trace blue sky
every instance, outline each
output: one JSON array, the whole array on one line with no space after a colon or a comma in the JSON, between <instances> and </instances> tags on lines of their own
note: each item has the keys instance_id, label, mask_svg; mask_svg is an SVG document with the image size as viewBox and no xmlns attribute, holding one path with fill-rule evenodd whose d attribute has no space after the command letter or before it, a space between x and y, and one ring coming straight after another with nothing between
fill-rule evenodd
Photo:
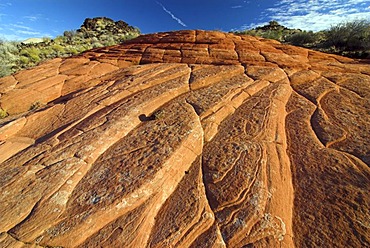
<instances>
[{"instance_id":1,"label":"blue sky","mask_svg":"<svg viewBox=\"0 0 370 248\"><path fill-rule=\"evenodd\" d=\"M0 0L0 37L9 40L21 40L32 37L54 37L61 34L66 30L78 29L85 19L101 16L105 16L117 21L122 20L138 28L144 33L150 33L164 31L184 29L196 29L229 31L247 29L266 24L273 19L286 27L317 31L327 29L332 25L345 21L359 19L365 19L370 20L370 0L229 0L188 0L184 1L174 0L54 0Z\"/></svg>"}]
</instances>

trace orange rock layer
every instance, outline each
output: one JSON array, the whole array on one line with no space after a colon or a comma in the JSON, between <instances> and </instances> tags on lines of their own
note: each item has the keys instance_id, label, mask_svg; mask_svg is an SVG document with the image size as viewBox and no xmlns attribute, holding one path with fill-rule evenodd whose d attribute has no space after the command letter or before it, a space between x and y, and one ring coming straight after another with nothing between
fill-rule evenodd
<instances>
[{"instance_id":1,"label":"orange rock layer","mask_svg":"<svg viewBox=\"0 0 370 248\"><path fill-rule=\"evenodd\" d=\"M52 60L31 69L0 79L1 108L11 114L0 123L0 247L366 247L370 246L370 124L370 65L343 57L325 54L254 37L204 31L178 31L146 35L120 45L92 50L76 57Z\"/></svg>"}]
</instances>

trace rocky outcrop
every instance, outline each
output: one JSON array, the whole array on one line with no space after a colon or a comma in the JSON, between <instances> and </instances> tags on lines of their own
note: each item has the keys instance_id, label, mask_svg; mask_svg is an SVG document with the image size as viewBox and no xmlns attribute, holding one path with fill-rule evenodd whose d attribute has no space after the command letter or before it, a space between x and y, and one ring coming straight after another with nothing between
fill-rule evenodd
<instances>
[{"instance_id":1,"label":"rocky outcrop","mask_svg":"<svg viewBox=\"0 0 370 248\"><path fill-rule=\"evenodd\" d=\"M3 120L0 129L0 186L0 245L7 247L285 247L366 247L370 245L369 229L370 151L370 65L346 58L312 51L254 37L203 31L180 31L145 35L121 45L92 50L77 57L52 60L32 69L0 79L1 105L10 115Z\"/></svg>"},{"instance_id":2,"label":"rocky outcrop","mask_svg":"<svg viewBox=\"0 0 370 248\"><path fill-rule=\"evenodd\" d=\"M79 33L85 33L88 37L90 33L92 33L96 36L97 36L108 33L112 35L115 35L125 33L140 33L137 28L134 27L121 20L117 21L113 21L112 19L105 17L96 17L94 18L86 18L81 26L77 31Z\"/></svg>"}]
</instances>

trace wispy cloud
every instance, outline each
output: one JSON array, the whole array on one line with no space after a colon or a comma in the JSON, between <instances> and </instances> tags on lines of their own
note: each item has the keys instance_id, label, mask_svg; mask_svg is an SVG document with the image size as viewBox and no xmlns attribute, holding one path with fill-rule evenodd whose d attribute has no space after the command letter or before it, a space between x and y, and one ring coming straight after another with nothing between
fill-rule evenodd
<instances>
[{"instance_id":1,"label":"wispy cloud","mask_svg":"<svg viewBox=\"0 0 370 248\"><path fill-rule=\"evenodd\" d=\"M235 9L244 7L242 5L238 5L236 6L231 6L231 8Z\"/></svg>"},{"instance_id":2,"label":"wispy cloud","mask_svg":"<svg viewBox=\"0 0 370 248\"><path fill-rule=\"evenodd\" d=\"M12 3L8 2L6 3L0 3L0 7L3 7L12 6Z\"/></svg>"},{"instance_id":3,"label":"wispy cloud","mask_svg":"<svg viewBox=\"0 0 370 248\"><path fill-rule=\"evenodd\" d=\"M40 19L40 16L24 16L23 18L28 20L29 21L36 21Z\"/></svg>"},{"instance_id":4,"label":"wispy cloud","mask_svg":"<svg viewBox=\"0 0 370 248\"><path fill-rule=\"evenodd\" d=\"M296 28L304 30L308 30L317 31L327 29L331 26L342 22L360 19L366 19L370 20L369 0L289 0L280 0L272 7L265 10L262 14L259 22L244 25L239 29L248 29L267 24L268 21L275 20L281 24L290 28Z\"/></svg>"},{"instance_id":5,"label":"wispy cloud","mask_svg":"<svg viewBox=\"0 0 370 248\"><path fill-rule=\"evenodd\" d=\"M1 32L0 37L1 39L12 40L24 40L31 37L49 37L52 35L45 33L43 33L39 30L30 27L25 25L21 22L17 22L19 23L12 23L5 25L1 25L0 23L0 28Z\"/></svg>"},{"instance_id":6,"label":"wispy cloud","mask_svg":"<svg viewBox=\"0 0 370 248\"><path fill-rule=\"evenodd\" d=\"M162 9L172 17L172 19L176 20L179 24L185 27L187 27L187 25L183 22L171 12L165 8L163 4L157 1L155 2L162 7Z\"/></svg>"},{"instance_id":7,"label":"wispy cloud","mask_svg":"<svg viewBox=\"0 0 370 248\"><path fill-rule=\"evenodd\" d=\"M13 5L10 3L2 3L0 6L0 38L10 40L14 40L21 41L27 39L31 37L51 37L50 33L43 31L43 26L39 23L50 21L42 14L36 14L20 16L21 17L10 14L8 14L12 12L6 10Z\"/></svg>"},{"instance_id":8,"label":"wispy cloud","mask_svg":"<svg viewBox=\"0 0 370 248\"><path fill-rule=\"evenodd\" d=\"M369 1L367 0L339 0L335 1L331 0L294 0L296 1L288 0L282 0L276 4L273 8L267 9L266 13L266 17L270 17L271 20L276 20L286 26L290 27L316 31L326 29L333 25L341 22L364 18L370 19L370 13L367 9Z\"/></svg>"},{"instance_id":9,"label":"wispy cloud","mask_svg":"<svg viewBox=\"0 0 370 248\"><path fill-rule=\"evenodd\" d=\"M21 29L30 31L33 29L27 26L16 24L10 24L9 26L19 29Z\"/></svg>"},{"instance_id":10,"label":"wispy cloud","mask_svg":"<svg viewBox=\"0 0 370 248\"><path fill-rule=\"evenodd\" d=\"M41 35L41 33L37 31L30 31L22 30L18 30L17 33L19 34L28 35L37 36Z\"/></svg>"}]
</instances>

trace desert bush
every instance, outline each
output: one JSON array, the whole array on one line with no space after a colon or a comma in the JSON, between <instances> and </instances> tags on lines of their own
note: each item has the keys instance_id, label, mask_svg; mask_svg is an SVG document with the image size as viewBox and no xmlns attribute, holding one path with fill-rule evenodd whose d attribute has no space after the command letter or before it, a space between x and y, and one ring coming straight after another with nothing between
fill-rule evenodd
<instances>
[{"instance_id":1,"label":"desert bush","mask_svg":"<svg viewBox=\"0 0 370 248\"><path fill-rule=\"evenodd\" d=\"M0 109L0 119L2 119L8 116L8 113L4 110L1 108Z\"/></svg>"},{"instance_id":2,"label":"desert bush","mask_svg":"<svg viewBox=\"0 0 370 248\"><path fill-rule=\"evenodd\" d=\"M53 43L56 44L64 44L68 42L68 38L64 36L57 36L54 40L53 38Z\"/></svg>"},{"instance_id":3,"label":"desert bush","mask_svg":"<svg viewBox=\"0 0 370 248\"><path fill-rule=\"evenodd\" d=\"M264 31L258 30L244 30L246 31L237 32L238 34L242 34L247 35L256 36L268 39L272 39L280 41L282 41L283 36L283 32L280 30L268 30Z\"/></svg>"},{"instance_id":4,"label":"desert bush","mask_svg":"<svg viewBox=\"0 0 370 248\"><path fill-rule=\"evenodd\" d=\"M29 108L29 112L30 111L36 110L42 107L43 105L41 102L37 101L32 104L31 105Z\"/></svg>"},{"instance_id":5,"label":"desert bush","mask_svg":"<svg viewBox=\"0 0 370 248\"><path fill-rule=\"evenodd\" d=\"M43 37L43 41L45 44L49 44L51 42L51 38L49 37Z\"/></svg>"},{"instance_id":6,"label":"desert bush","mask_svg":"<svg viewBox=\"0 0 370 248\"><path fill-rule=\"evenodd\" d=\"M69 48L71 49L68 49L69 54L72 55L76 55L80 53L79 49L78 51L77 48L73 47Z\"/></svg>"},{"instance_id":7,"label":"desert bush","mask_svg":"<svg viewBox=\"0 0 370 248\"><path fill-rule=\"evenodd\" d=\"M105 46L99 41L94 42L92 44L92 48L97 48Z\"/></svg>"},{"instance_id":8,"label":"desert bush","mask_svg":"<svg viewBox=\"0 0 370 248\"><path fill-rule=\"evenodd\" d=\"M0 78L11 74L13 73L13 71L11 67L1 62L0 63Z\"/></svg>"},{"instance_id":9,"label":"desert bush","mask_svg":"<svg viewBox=\"0 0 370 248\"><path fill-rule=\"evenodd\" d=\"M66 37L67 40L70 41L72 40L75 35L76 37L77 32L76 34L76 30L71 30L67 31L64 31L63 36Z\"/></svg>"},{"instance_id":10,"label":"desert bush","mask_svg":"<svg viewBox=\"0 0 370 248\"><path fill-rule=\"evenodd\" d=\"M65 52L65 47L61 46L63 45L57 44L53 44L52 46L51 44L51 48L53 51L53 55L56 56L62 56Z\"/></svg>"},{"instance_id":11,"label":"desert bush","mask_svg":"<svg viewBox=\"0 0 370 248\"><path fill-rule=\"evenodd\" d=\"M20 51L20 55L28 58L31 63L35 64L39 62L40 62L41 58L40 57L40 53L41 53L40 49L39 49L35 47L26 47L28 48L24 48Z\"/></svg>"},{"instance_id":12,"label":"desert bush","mask_svg":"<svg viewBox=\"0 0 370 248\"><path fill-rule=\"evenodd\" d=\"M0 77L2 77L8 75L12 73L16 70L16 65L19 58L19 51L16 42L11 42L0 40Z\"/></svg>"},{"instance_id":13,"label":"desert bush","mask_svg":"<svg viewBox=\"0 0 370 248\"><path fill-rule=\"evenodd\" d=\"M25 56L20 56L19 59L18 63L19 63L20 68L25 68L29 66L30 66L31 63L29 58Z\"/></svg>"},{"instance_id":14,"label":"desert bush","mask_svg":"<svg viewBox=\"0 0 370 248\"><path fill-rule=\"evenodd\" d=\"M127 32L123 32L124 28L119 30L119 33L111 24L107 25L102 20L96 22L97 30L86 30L86 28L81 30L74 30L66 31L61 35L53 39L47 37L43 38L43 42L36 44L23 44L19 42L11 42L0 40L0 77L9 75L19 70L31 67L44 60L59 57L64 57L78 54L85 51L93 48L114 45L128 39L136 38L140 33L139 29L134 28Z\"/></svg>"},{"instance_id":15,"label":"desert bush","mask_svg":"<svg viewBox=\"0 0 370 248\"><path fill-rule=\"evenodd\" d=\"M53 49L49 46L47 46L40 49L40 57L43 59L47 59L52 58L54 53Z\"/></svg>"},{"instance_id":16,"label":"desert bush","mask_svg":"<svg viewBox=\"0 0 370 248\"><path fill-rule=\"evenodd\" d=\"M370 22L366 20L356 20L354 21L341 23L337 25L333 26L328 30L326 32L326 42L327 46L333 46L338 49L343 50L351 51L358 50L365 50L370 49Z\"/></svg>"},{"instance_id":17,"label":"desert bush","mask_svg":"<svg viewBox=\"0 0 370 248\"><path fill-rule=\"evenodd\" d=\"M283 37L283 34L281 30L270 30L261 35L261 37L269 39L273 39L275 40L282 41Z\"/></svg>"},{"instance_id":18,"label":"desert bush","mask_svg":"<svg viewBox=\"0 0 370 248\"><path fill-rule=\"evenodd\" d=\"M302 32L298 32L291 35L287 35L289 36L285 37L285 41L294 45L298 46L302 46L308 44L313 43L317 41L317 38L315 34L311 31L308 32L304 31Z\"/></svg>"},{"instance_id":19,"label":"desert bush","mask_svg":"<svg viewBox=\"0 0 370 248\"><path fill-rule=\"evenodd\" d=\"M139 32L137 33L128 33L123 36L120 36L119 41L120 42L124 42L122 41L133 39L139 36Z\"/></svg>"}]
</instances>

